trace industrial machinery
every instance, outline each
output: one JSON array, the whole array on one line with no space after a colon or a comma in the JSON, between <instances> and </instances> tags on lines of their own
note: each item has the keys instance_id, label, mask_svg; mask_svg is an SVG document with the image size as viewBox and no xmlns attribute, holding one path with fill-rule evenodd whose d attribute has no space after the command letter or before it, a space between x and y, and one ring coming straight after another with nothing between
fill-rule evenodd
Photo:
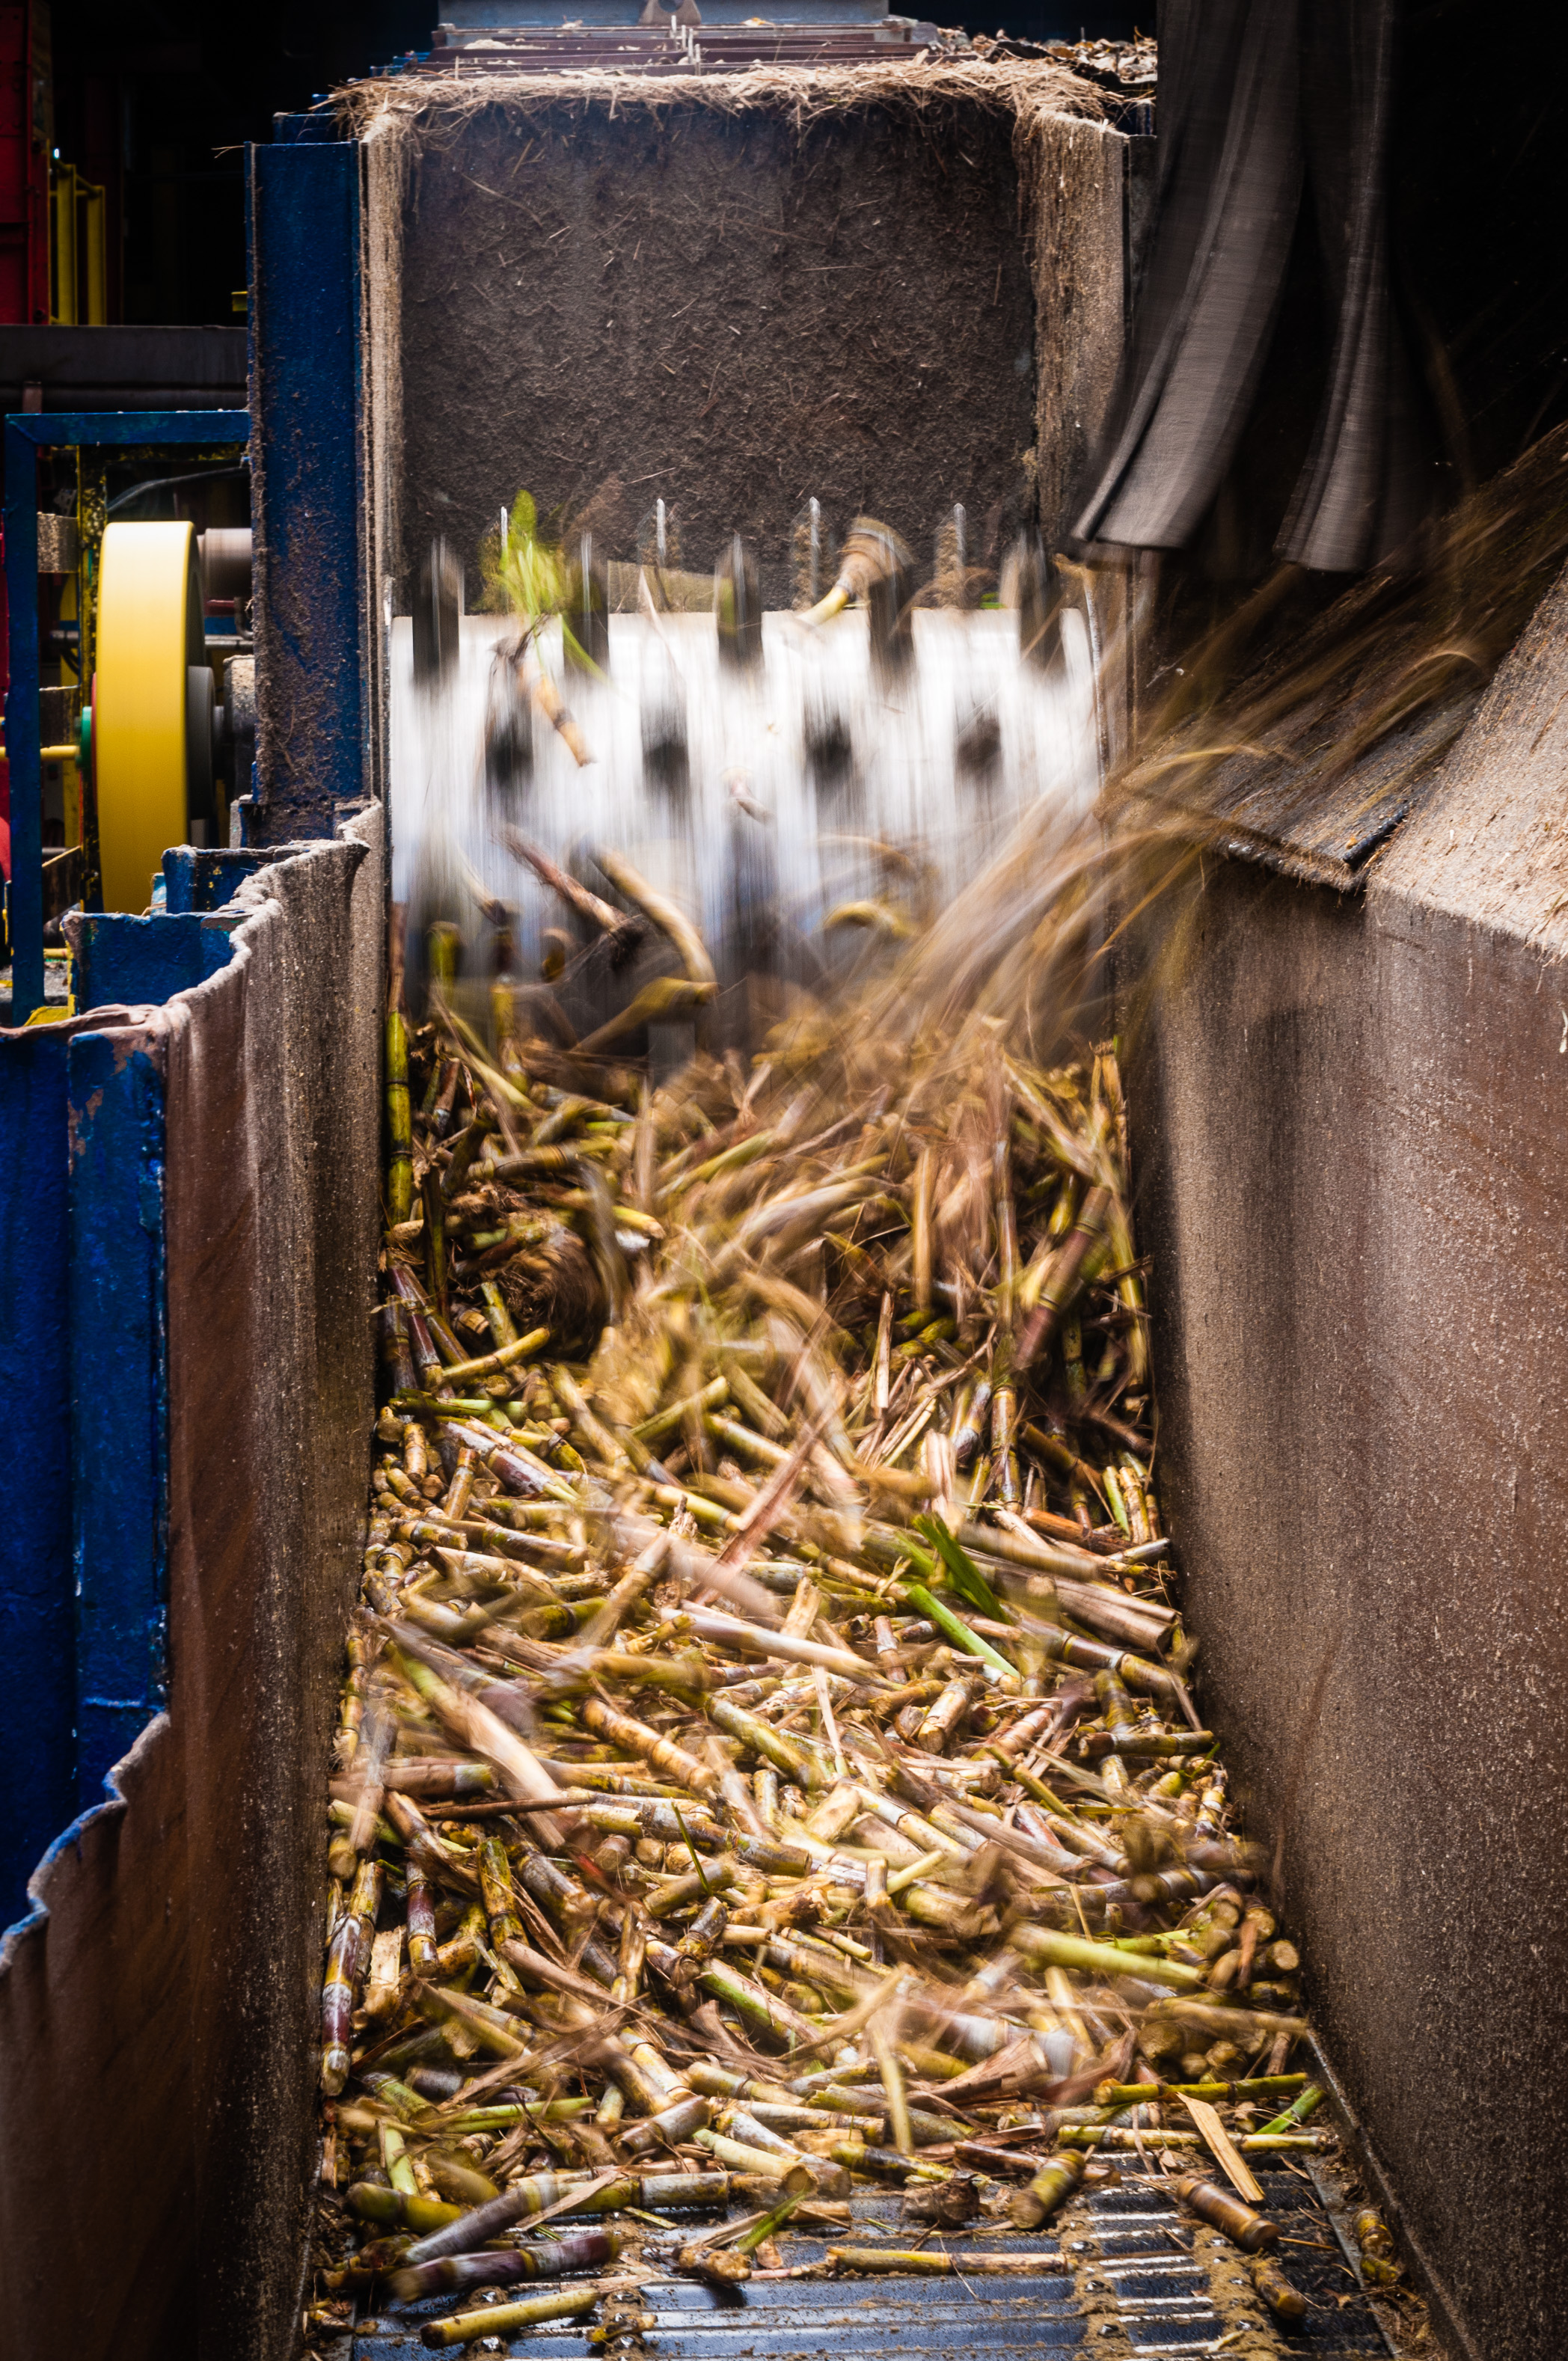
<instances>
[{"instance_id":1,"label":"industrial machinery","mask_svg":"<svg viewBox=\"0 0 1568 2361\"><path fill-rule=\"evenodd\" d=\"M104 420L16 418L7 470L16 1014L42 1005L45 916L67 915L77 1013L0 1039L0 1407L32 1480L16 1506L0 1604L21 1761L0 1960L0 2233L30 2342L105 2355L287 2361L296 2340L315 2160L309 2013L320 1970L319 1781L360 1559L378 1207L379 1051L389 902L440 913L455 895L521 913L519 951L547 973L546 912L506 832L565 864L609 827L728 949L725 982L844 956L825 919L867 894L900 813L916 811L939 893L1029 794L1080 808L1146 708L1147 567L1058 557L1116 377L1139 259L1150 147L1038 67L949 49L917 25L541 27L475 4L423 55L301 117L248 157L252 412L119 423L125 440L174 456L246 445L254 493L254 776L240 659L219 697L198 675L213 606L247 596L182 527L98 524L80 636L104 908L93 906L90 795L71 869L45 895L40 760L71 744L38 704L38 450L113 441ZM1454 2350L1547 2361L1562 2314L1560 2094L1532 2070L1565 1924L1552 1845L1563 1766L1553 1605L1568 1507L1557 1362L1568 1301L1560 1108L1568 937L1548 839L1564 710L1559 591L1409 800L1369 838L1376 781L1352 763L1313 804L1315 866L1268 809L1212 830L1179 922L1127 932L1168 987L1136 1047L1133 1161L1160 1272L1155 1355L1195 1611L1223 1602L1218 1711L1300 1897L1354 2147ZM525 488L578 564L581 670L554 622L536 641L590 762L530 696L513 620L483 589ZM899 536L931 591L895 649L865 609L820 629L801 617L861 516Z\"/></svg>"},{"instance_id":2,"label":"industrial machinery","mask_svg":"<svg viewBox=\"0 0 1568 2361\"><path fill-rule=\"evenodd\" d=\"M248 534L227 531L198 538L190 523L113 520L106 468L134 453L147 473L200 474L196 461L229 462L245 446L246 413L196 412L167 413L27 413L6 422L7 756L11 801L11 873L5 907L13 968L13 1021L23 1021L44 1004L44 932L73 906L139 911L148 907L163 850L172 841L215 841L227 832L218 782L248 784L248 677L244 663L249 589ZM38 509L40 456L70 474L65 508ZM60 809L46 815L52 787Z\"/></svg>"},{"instance_id":3,"label":"industrial machinery","mask_svg":"<svg viewBox=\"0 0 1568 2361\"><path fill-rule=\"evenodd\" d=\"M389 796L400 895L450 847L524 910L525 952L548 949L496 826L518 826L569 858L587 824L625 804L651 869L701 903L736 976L771 928L781 977L840 951L819 921L854 890L902 796L918 799L942 893L1024 792L1083 803L1113 717L1097 705L1088 609L1044 637L1002 594L1001 570L1088 428L1069 395L1110 378L1113 352L1038 313L1019 209L1061 211L1047 155L1117 185L1071 256L1086 319L1119 335L1125 267L1122 141L1093 119L958 81L950 100L966 176L957 214L921 116L859 34L820 132L794 125L786 95L749 126L729 115L729 70L648 79L679 107L615 117L616 84L554 72L533 81L547 161L549 305L574 307L628 193L650 216L626 241L662 356L630 382L620 334L504 327L507 371L480 414L466 390L492 331L471 311L455 350L430 276L443 247L488 235L439 210L498 181L303 117L251 157L251 416L187 422L185 451L247 438L255 533L256 779L230 806L230 842L174 849L192 807L192 590L188 534L102 544L93 755L104 868L123 840L127 910L67 914L77 1016L28 1028L0 1071L11 1207L24 1170L48 1174L49 1224L10 1223L0 1264L13 1333L49 1341L16 1365L5 1408L40 1471L16 1544L31 1575L1 1600L40 1773L8 1844L9 1916L52 1837L0 1976L0 2046L36 2065L7 2107L0 2218L10 2249L33 2248L35 2123L74 2105L59 2075L132 2073L147 2138L182 2164L119 2214L127 2272L27 2264L28 2302L40 2327L70 2279L93 2290L91 2339L123 2356L192 2332L180 2307L193 2271L212 2351L284 2353L313 2169L310 2074L296 2005L317 1971L319 1864L307 1837L362 1515L378 1186L377 1076ZM420 607L432 544L444 539L479 590L482 544L523 488L572 523L583 578L625 566L583 633L596 673L543 645L600 759L580 766L537 712L514 708L503 616ZM790 612L801 593L826 592L858 514L879 516L952 590L883 644L861 613L813 633ZM38 502L27 466L11 470L12 746L24 749ZM66 1962L96 1960L116 1985L77 2013L93 2036L64 2057L45 2031ZM584 514L583 406L615 411L622 495ZM17 1013L42 1001L42 905L24 908L37 849L17 840ZM137 689L166 752L137 771L131 686L102 655L115 629L157 659ZM159 1893L129 1979L87 1925ZM15 436L87 445L112 427L45 418L14 423ZM463 50L448 76L393 76L398 90L461 93ZM844 211L863 221L854 266L831 249ZM697 244L678 254L660 209L674 201ZM178 2229L165 2213L176 2186L206 2192ZM132 2289L138 2256L167 2258L161 2287ZM148 917L144 865L160 865L164 909ZM127 429L147 447L176 440L166 420ZM528 146L501 117L504 175ZM855 76L884 78L863 116ZM260 1841L221 1833L232 1811Z\"/></svg>"}]
</instances>

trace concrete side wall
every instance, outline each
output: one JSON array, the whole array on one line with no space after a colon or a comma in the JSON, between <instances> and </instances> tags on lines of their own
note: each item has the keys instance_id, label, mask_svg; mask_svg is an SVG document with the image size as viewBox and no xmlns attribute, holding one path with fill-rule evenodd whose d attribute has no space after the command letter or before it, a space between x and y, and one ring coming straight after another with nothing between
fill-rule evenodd
<instances>
[{"instance_id":1,"label":"concrete side wall","mask_svg":"<svg viewBox=\"0 0 1568 2361\"><path fill-rule=\"evenodd\" d=\"M155 1062L163 1082L169 1401L168 1703L104 1781L106 1795L55 1843L30 1883L33 1912L0 1946L0 2228L7 2352L67 2351L94 2361L285 2361L296 2344L313 2158L311 2105L325 1865L320 1797L363 1517L371 1403L384 884L378 811L343 842L280 864L242 889L251 912L222 972L129 1025L115 1011L102 1037Z\"/></svg>"},{"instance_id":2,"label":"concrete side wall","mask_svg":"<svg viewBox=\"0 0 1568 2361\"><path fill-rule=\"evenodd\" d=\"M1568 950L1557 905L1568 896L1568 862L1553 842L1568 773L1559 593L1527 636L1456 752L1431 807L1357 903L1213 859L1180 908L1164 908L1143 945L1159 980L1130 1071L1144 1244L1153 1254L1164 1485L1204 1647L1201 1697L1232 1752L1252 1829L1282 1846L1288 1913L1304 1938L1315 2015L1448 2317L1449 2342L1488 2361L1548 2361L1562 2351L1568 2258L1561 2233L1568 2105L1553 2066L1568 1907L1559 1859L1568 1796L1568 1431L1562 1382L1568 1344Z\"/></svg>"}]
</instances>

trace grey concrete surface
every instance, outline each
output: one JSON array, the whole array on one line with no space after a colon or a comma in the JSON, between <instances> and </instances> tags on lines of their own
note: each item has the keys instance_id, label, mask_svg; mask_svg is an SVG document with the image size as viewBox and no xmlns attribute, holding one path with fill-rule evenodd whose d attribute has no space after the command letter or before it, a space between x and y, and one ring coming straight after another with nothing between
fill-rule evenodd
<instances>
[{"instance_id":1,"label":"grey concrete surface","mask_svg":"<svg viewBox=\"0 0 1568 2361\"><path fill-rule=\"evenodd\" d=\"M1446 2343L1486 2361L1556 2361L1568 2312L1568 2248L1562 2236L1568 2104L1555 2067L1568 1907L1560 1864L1568 1783L1563 1713L1568 1594L1568 1425L1563 1380L1568 1333L1568 679L1560 584L1500 672L1419 818L1376 863L1363 896L1346 897L1214 858L1145 926L1140 960L1155 984L1130 1049L1129 1098L1162 1412L1162 1484L1203 1646L1201 1697L1235 1765L1249 1827L1279 1850L1288 1916L1303 1938L1314 2015L1398 2201L1400 2232L1431 2283Z\"/></svg>"}]
</instances>

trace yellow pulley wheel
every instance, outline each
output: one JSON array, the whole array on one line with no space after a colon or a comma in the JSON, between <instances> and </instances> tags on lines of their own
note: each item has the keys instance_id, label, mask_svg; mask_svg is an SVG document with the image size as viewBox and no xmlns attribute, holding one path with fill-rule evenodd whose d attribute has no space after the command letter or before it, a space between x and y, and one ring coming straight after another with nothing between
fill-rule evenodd
<instances>
[{"instance_id":1,"label":"yellow pulley wheel","mask_svg":"<svg viewBox=\"0 0 1568 2361\"><path fill-rule=\"evenodd\" d=\"M166 849L188 841L191 818L210 804L212 771L212 674L205 664L203 604L193 526L185 522L112 522L104 532L102 547L92 726L103 903L105 911L145 911Z\"/></svg>"}]
</instances>

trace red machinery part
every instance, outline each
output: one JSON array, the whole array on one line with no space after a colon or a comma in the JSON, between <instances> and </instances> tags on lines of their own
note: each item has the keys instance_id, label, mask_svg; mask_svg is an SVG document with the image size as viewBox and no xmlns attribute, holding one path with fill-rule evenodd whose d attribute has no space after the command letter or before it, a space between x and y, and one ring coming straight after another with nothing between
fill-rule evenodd
<instances>
[{"instance_id":1,"label":"red machinery part","mask_svg":"<svg viewBox=\"0 0 1568 2361\"><path fill-rule=\"evenodd\" d=\"M22 5L0 5L0 324L46 324L50 318L49 228L51 115L48 11L34 0L22 0Z\"/></svg>"}]
</instances>

